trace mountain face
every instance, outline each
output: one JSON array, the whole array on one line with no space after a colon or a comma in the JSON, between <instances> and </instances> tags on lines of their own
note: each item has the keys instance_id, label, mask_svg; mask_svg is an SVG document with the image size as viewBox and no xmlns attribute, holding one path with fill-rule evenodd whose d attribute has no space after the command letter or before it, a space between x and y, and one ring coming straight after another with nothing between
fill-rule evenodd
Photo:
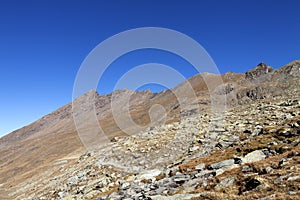
<instances>
[{"instance_id":1,"label":"mountain face","mask_svg":"<svg viewBox=\"0 0 300 200\"><path fill-rule=\"evenodd\" d=\"M100 97L96 91L91 91L81 97L31 124L0 138L0 199L177 199L248 199L258 198L295 199L299 198L300 164L300 130L300 78L300 60L296 60L276 70L262 63L244 74L228 73L220 75L206 73L197 75L187 80L171 90L155 93L149 91L135 92L128 90L120 90ZM78 113L74 113L74 104L83 112L89 113L95 107L96 120L105 134L96 144L100 147L86 150L86 145L78 131L88 134L98 130L96 126L81 126L73 122ZM123 107L122 101L129 97L128 110L134 127L122 113ZM195 95L191 98L187 98L187 84L191 87ZM112 109L112 99L119 106L116 117ZM79 123L88 121L88 117L79 118ZM219 106L220 114L212 111ZM94 136L85 140L95 141ZM93 108L88 105L88 101L93 103ZM215 82L218 78L223 82Z\"/></svg>"}]
</instances>

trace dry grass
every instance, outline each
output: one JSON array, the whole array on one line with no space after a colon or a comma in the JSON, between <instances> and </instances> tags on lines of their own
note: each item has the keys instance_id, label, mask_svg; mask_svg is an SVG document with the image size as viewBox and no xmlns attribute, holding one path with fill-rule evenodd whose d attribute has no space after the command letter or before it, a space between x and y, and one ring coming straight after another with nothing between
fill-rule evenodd
<instances>
[{"instance_id":1,"label":"dry grass","mask_svg":"<svg viewBox=\"0 0 300 200\"><path fill-rule=\"evenodd\" d=\"M187 173L191 170L195 170L195 167L200 164L203 163L207 164L205 165L207 166L214 163L233 158L233 156L239 154L239 152L237 152L236 147L232 147L225 150L219 150L212 152L210 156L206 157L199 157L192 160L186 163L182 164L179 165L179 169L181 173Z\"/></svg>"}]
</instances>

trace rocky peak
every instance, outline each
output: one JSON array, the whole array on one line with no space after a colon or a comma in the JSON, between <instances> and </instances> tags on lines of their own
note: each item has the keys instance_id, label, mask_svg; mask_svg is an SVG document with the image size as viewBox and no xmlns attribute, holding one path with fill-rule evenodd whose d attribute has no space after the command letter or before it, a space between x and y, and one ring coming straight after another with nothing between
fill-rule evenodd
<instances>
[{"instance_id":1,"label":"rocky peak","mask_svg":"<svg viewBox=\"0 0 300 200\"><path fill-rule=\"evenodd\" d=\"M262 62L260 63L254 68L250 70L245 73L246 77L246 79L251 80L263 77L266 77L264 76L271 73L275 70L270 66L268 66L264 63Z\"/></svg>"},{"instance_id":2,"label":"rocky peak","mask_svg":"<svg viewBox=\"0 0 300 200\"><path fill-rule=\"evenodd\" d=\"M95 90L91 89L93 90L90 90L86 93L82 96L99 96L99 93Z\"/></svg>"},{"instance_id":3,"label":"rocky peak","mask_svg":"<svg viewBox=\"0 0 300 200\"><path fill-rule=\"evenodd\" d=\"M300 75L300 60L296 60L280 68L277 72L283 75L288 76L299 77Z\"/></svg>"}]
</instances>

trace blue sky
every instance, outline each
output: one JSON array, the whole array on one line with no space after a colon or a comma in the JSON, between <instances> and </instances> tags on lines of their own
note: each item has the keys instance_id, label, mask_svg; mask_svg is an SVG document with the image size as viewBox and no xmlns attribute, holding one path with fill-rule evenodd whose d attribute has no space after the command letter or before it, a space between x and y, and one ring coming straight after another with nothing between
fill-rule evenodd
<instances>
[{"instance_id":1,"label":"blue sky","mask_svg":"<svg viewBox=\"0 0 300 200\"><path fill-rule=\"evenodd\" d=\"M141 27L163 27L173 29L188 35L200 43L209 53L222 73L227 71L244 72L262 61L277 68L295 59L299 59L300 45L300 22L299 1L295 0L278 1L274 0L246 1L231 0L225 1L217 0L207 1L203 0L177 1L172 0L132 1L101 0L97 1L45 0L25 0L0 0L0 87L1 91L0 114L0 136L30 123L71 101L73 85L76 74L82 62L91 50L102 41L115 34L129 29ZM114 63L99 87L100 93L107 93L111 91L116 80L131 67L150 62L156 62L181 68L184 76L189 77L196 73L188 63L174 55L154 50L146 50L131 53L122 57Z\"/></svg>"}]
</instances>

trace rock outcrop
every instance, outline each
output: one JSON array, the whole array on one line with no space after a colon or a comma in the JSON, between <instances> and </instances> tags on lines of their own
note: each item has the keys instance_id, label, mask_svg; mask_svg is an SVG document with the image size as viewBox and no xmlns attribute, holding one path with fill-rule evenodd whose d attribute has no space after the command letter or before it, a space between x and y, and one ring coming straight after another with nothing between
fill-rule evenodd
<instances>
[{"instance_id":1,"label":"rock outcrop","mask_svg":"<svg viewBox=\"0 0 300 200\"><path fill-rule=\"evenodd\" d=\"M263 63L259 63L255 68L250 70L245 73L245 78L248 80L260 80L262 81L267 80L271 77L268 75L271 75L274 71L274 70L271 66L267 66L266 64L262 62Z\"/></svg>"}]
</instances>

